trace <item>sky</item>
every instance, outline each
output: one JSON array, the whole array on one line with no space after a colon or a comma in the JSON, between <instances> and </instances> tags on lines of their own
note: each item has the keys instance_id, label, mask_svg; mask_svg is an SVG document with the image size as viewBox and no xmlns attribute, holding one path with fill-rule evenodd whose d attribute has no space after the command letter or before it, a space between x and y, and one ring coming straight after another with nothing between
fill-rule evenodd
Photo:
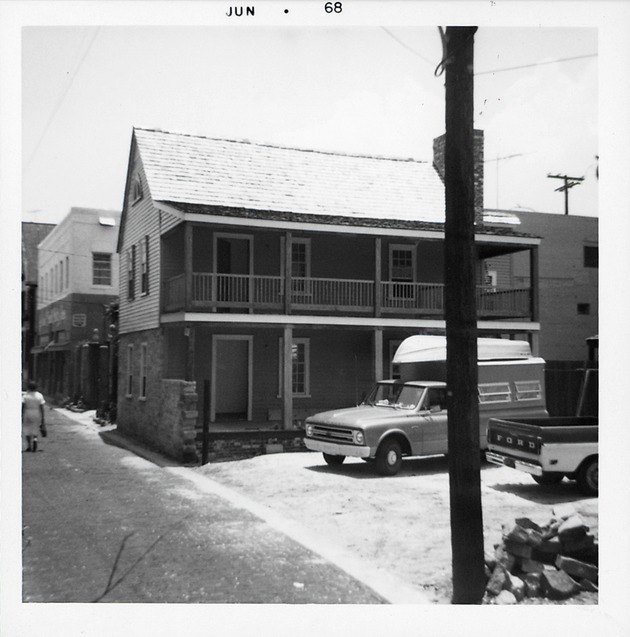
<instances>
[{"instance_id":1,"label":"sky","mask_svg":"<svg viewBox=\"0 0 630 637\"><path fill-rule=\"evenodd\" d=\"M433 75L443 53L437 26L242 27L223 26L26 26L22 33L22 133L23 157L22 220L58 223L73 206L121 210L132 130L134 126L301 148L432 161L432 139L444 133L444 76ZM590 27L480 27L475 37L475 126L485 133L485 207L564 213L565 197L554 190L564 183L547 175L560 174L585 178L569 192L569 214L598 216L598 32Z\"/></svg>"}]
</instances>

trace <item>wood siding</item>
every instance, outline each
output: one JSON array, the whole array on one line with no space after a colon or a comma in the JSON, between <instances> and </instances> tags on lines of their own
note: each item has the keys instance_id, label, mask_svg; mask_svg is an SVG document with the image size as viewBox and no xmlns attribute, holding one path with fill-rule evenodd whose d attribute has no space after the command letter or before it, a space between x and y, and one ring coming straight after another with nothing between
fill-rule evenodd
<instances>
[{"instance_id":1,"label":"wood siding","mask_svg":"<svg viewBox=\"0 0 630 637\"><path fill-rule=\"evenodd\" d=\"M132 185L137 175L141 178L143 198L133 203L133 188L130 188L124 203L125 217L124 232L121 243L119 288L120 292L120 323L119 330L121 334L159 327L161 287L161 234L173 227L179 220L175 217L154 207L141 163L136 154L129 181ZM149 237L148 280L148 294L141 294L140 245L147 235ZM128 252L131 245L136 245L135 297L130 301L128 293Z\"/></svg>"}]
</instances>

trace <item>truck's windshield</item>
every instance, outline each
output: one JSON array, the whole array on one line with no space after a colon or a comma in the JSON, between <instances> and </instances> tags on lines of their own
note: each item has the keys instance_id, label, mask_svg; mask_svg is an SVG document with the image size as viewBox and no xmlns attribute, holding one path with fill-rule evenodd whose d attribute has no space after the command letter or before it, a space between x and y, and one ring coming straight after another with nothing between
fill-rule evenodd
<instances>
[{"instance_id":1,"label":"truck's windshield","mask_svg":"<svg viewBox=\"0 0 630 637\"><path fill-rule=\"evenodd\" d=\"M402 384L386 384L384 383L375 385L364 401L364 404L376 406L383 406L402 409L411 410L415 409L423 395L426 388Z\"/></svg>"}]
</instances>

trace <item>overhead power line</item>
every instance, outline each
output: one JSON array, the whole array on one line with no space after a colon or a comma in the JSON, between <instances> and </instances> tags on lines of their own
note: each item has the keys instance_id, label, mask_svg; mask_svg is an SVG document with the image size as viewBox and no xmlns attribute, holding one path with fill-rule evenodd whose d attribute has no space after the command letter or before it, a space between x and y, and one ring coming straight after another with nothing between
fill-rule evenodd
<instances>
[{"instance_id":1,"label":"overhead power line","mask_svg":"<svg viewBox=\"0 0 630 637\"><path fill-rule=\"evenodd\" d=\"M582 59L594 57L599 55L596 53L557 59L529 64L484 71L474 73L476 76L481 75L528 68L545 65Z\"/></svg>"}]
</instances>

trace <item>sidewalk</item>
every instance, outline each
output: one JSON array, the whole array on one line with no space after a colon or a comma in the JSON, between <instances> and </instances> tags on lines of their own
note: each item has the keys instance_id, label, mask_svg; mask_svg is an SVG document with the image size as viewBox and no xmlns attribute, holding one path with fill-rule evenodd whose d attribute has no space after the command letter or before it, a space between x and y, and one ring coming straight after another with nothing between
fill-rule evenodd
<instances>
[{"instance_id":1,"label":"sidewalk","mask_svg":"<svg viewBox=\"0 0 630 637\"><path fill-rule=\"evenodd\" d=\"M380 574L380 581L367 569L337 551L321 550L305 531L291 527L249 499L118 434L114 426L102 427L93 421L94 412L78 413L56 408L48 413L49 437L41 441L41 453L23 453L24 601L101 602L160 602L381 604L391 602L426 602L420 593Z\"/></svg>"}]
</instances>

